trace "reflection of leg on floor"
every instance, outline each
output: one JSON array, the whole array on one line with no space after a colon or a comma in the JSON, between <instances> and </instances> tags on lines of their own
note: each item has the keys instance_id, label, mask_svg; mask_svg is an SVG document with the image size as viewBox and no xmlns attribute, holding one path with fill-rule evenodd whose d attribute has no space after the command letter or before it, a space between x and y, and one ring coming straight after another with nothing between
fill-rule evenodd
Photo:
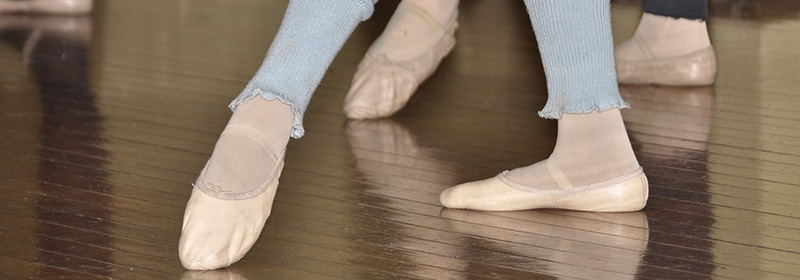
<instances>
[{"instance_id":1,"label":"reflection of leg on floor","mask_svg":"<svg viewBox=\"0 0 800 280\"><path fill-rule=\"evenodd\" d=\"M620 91L623 97L630 102L634 109L624 111L623 114L629 125L629 130L642 134L655 135L660 137L647 138L657 141L658 147L681 147L681 153L697 152L705 154L706 147L711 127L715 105L714 89L710 86L696 87L629 86L620 86ZM646 152L650 149L660 149L650 145L642 146L642 152ZM696 158L688 155L671 154L677 158ZM664 154L660 150L652 152ZM676 150L671 149L673 154Z\"/></svg>"},{"instance_id":2,"label":"reflection of leg on floor","mask_svg":"<svg viewBox=\"0 0 800 280\"><path fill-rule=\"evenodd\" d=\"M344 103L344 111L349 119L362 119L386 117L395 113L405 105L423 81L431 75L443 59L455 46L455 31L459 25L456 20L458 0L404 0L399 5L382 34L373 44L360 63Z\"/></svg>"},{"instance_id":3,"label":"reflection of leg on floor","mask_svg":"<svg viewBox=\"0 0 800 280\"><path fill-rule=\"evenodd\" d=\"M708 17L707 0L647 0L644 5L644 13L632 38L618 45L615 50L618 77L620 83L631 84L694 85L709 85L713 83L716 71L716 61L714 51L711 45L706 24Z\"/></svg>"},{"instance_id":4,"label":"reflection of leg on floor","mask_svg":"<svg viewBox=\"0 0 800 280\"><path fill-rule=\"evenodd\" d=\"M548 86L548 102L540 113L542 117L559 119L558 137L555 149L547 160L525 167L502 173L494 178L460 185L443 191L439 200L446 207L493 211L501 211L546 208L612 212L635 211L644 208L647 197L647 180L633 153L619 110L628 106L620 97L613 65L613 46L611 36L609 3L600 1L595 3L584 2L544 1L526 1L539 45Z\"/></svg>"},{"instance_id":5,"label":"reflection of leg on floor","mask_svg":"<svg viewBox=\"0 0 800 280\"><path fill-rule=\"evenodd\" d=\"M659 263L659 267L647 266L640 266L636 274L643 278L658 278L673 279L692 278L698 275L711 275L716 268L712 263L714 257L710 249L715 243L709 236L715 222L708 181L708 156L707 147L715 111L715 97L714 88L710 86L696 87L630 86L620 86L620 93L632 104L632 109L623 111L631 137L640 153L640 158L647 166L654 188L674 188L690 190L692 194L689 202L692 206L691 214L703 218L687 223L660 225L671 227L670 232L692 232L691 237L677 237L671 234L654 236L644 254L644 263ZM676 204L673 192L661 190L660 195L651 199L653 205L662 209L648 213L661 217L672 210L686 208L685 204ZM692 261L704 264L689 264L682 258L663 258L664 251L671 251L675 256L692 255ZM681 268L690 265L695 267L690 273ZM665 250L664 246L674 247Z\"/></svg>"},{"instance_id":6,"label":"reflection of leg on floor","mask_svg":"<svg viewBox=\"0 0 800 280\"><path fill-rule=\"evenodd\" d=\"M28 202L33 204L35 227L31 245L35 246L34 263L44 264L36 271L36 275L63 275L63 270L78 267L91 267L94 275L103 278L110 278L112 274L113 242L111 215L112 196L99 194L109 193L112 187L108 181L109 174L106 170L108 152L103 145L105 138L103 134L104 119L99 112L94 91L90 89L88 70L89 47L92 24L90 17L38 17L18 15L1 15L0 20L0 44L10 43L18 61L12 65L0 63L3 67L0 76L7 71L31 74L33 79L17 79L8 84L0 84L0 93L5 96L6 88L12 95L25 94L30 96L18 96L22 99L41 101L41 112L31 111L20 114L20 118L41 117L31 128L39 128L32 136L38 138L34 163L38 164L37 175L25 191L38 197ZM91 245L99 248L90 253L76 245L75 241L84 239L92 235ZM31 83L31 91L19 90L27 87L23 83ZM86 196L91 197L91 207L86 207ZM20 101L2 100L13 104ZM13 65L21 69L7 69Z\"/></svg>"},{"instance_id":7,"label":"reflection of leg on floor","mask_svg":"<svg viewBox=\"0 0 800 280\"><path fill-rule=\"evenodd\" d=\"M376 164L385 164L396 170L398 167L402 169L408 168L431 175L426 179L430 179L441 185L451 185L455 183L455 168L447 163L436 159L430 150L419 145L415 136L402 124L389 119L378 119L376 120L348 120L345 126L345 130L355 162L356 169L372 178L382 175L376 173ZM383 182L374 182L378 186ZM393 177L386 180L391 181Z\"/></svg>"}]
</instances>

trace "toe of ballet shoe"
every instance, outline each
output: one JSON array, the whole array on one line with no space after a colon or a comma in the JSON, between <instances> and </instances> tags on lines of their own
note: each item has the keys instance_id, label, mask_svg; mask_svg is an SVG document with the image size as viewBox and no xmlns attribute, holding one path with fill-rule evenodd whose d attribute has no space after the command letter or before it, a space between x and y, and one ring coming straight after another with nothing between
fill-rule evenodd
<instances>
[{"instance_id":1,"label":"toe of ballet shoe","mask_svg":"<svg viewBox=\"0 0 800 280\"><path fill-rule=\"evenodd\" d=\"M458 198L458 196L453 194L454 190L459 186L455 186L447 189L443 191L440 195L439 200L443 207L448 208L454 209L458 209L462 208L462 204L461 206L460 201Z\"/></svg>"},{"instance_id":2,"label":"toe of ballet shoe","mask_svg":"<svg viewBox=\"0 0 800 280\"><path fill-rule=\"evenodd\" d=\"M272 186L263 193L250 199L234 200L224 200L212 197L194 187L185 212L182 231L179 243L179 257L182 264L188 270L211 270L229 266L243 257L250 249L258 238L269 214L277 186Z\"/></svg>"},{"instance_id":3,"label":"toe of ballet shoe","mask_svg":"<svg viewBox=\"0 0 800 280\"><path fill-rule=\"evenodd\" d=\"M392 115L406 105L406 104L417 88L419 84L416 78L407 69L389 64L390 65L374 65L357 75L352 82L351 88L346 97L344 103L343 110L346 116L351 119L368 119L386 117Z\"/></svg>"}]
</instances>

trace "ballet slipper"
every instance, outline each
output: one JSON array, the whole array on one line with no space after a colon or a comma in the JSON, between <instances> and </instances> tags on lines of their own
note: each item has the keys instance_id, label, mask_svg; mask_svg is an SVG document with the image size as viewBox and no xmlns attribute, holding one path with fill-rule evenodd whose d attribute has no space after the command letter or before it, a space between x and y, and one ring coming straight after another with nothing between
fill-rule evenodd
<instances>
[{"instance_id":1,"label":"ballet slipper","mask_svg":"<svg viewBox=\"0 0 800 280\"><path fill-rule=\"evenodd\" d=\"M446 55L454 48L456 41L454 34L458 26L456 9L446 23L441 24L424 9L403 0L399 5L383 34L375 42L360 63L344 102L343 111L349 119L366 119L390 116L404 107L421 83L432 74ZM423 34L420 40L433 38L434 43L422 42L406 42L414 38L405 38L406 32L423 32L431 29L436 34ZM397 45L396 40L406 39L402 46Z\"/></svg>"},{"instance_id":2,"label":"ballet slipper","mask_svg":"<svg viewBox=\"0 0 800 280\"><path fill-rule=\"evenodd\" d=\"M624 84L653 84L677 86L692 86L709 85L714 82L716 71L716 61L714 49L710 42L705 21L698 20L678 19L645 13L633 37L615 47L615 54L618 82Z\"/></svg>"},{"instance_id":3,"label":"ballet slipper","mask_svg":"<svg viewBox=\"0 0 800 280\"><path fill-rule=\"evenodd\" d=\"M28 0L18 1L0 0L0 14L5 13L23 13L46 14L60 14L71 15L86 14L91 12L93 4L93 0Z\"/></svg>"},{"instance_id":4,"label":"ballet slipper","mask_svg":"<svg viewBox=\"0 0 800 280\"><path fill-rule=\"evenodd\" d=\"M250 249L258 238L270 213L284 161L285 148L277 155L271 151L270 144L285 145L285 141L276 141L251 126L233 121L242 121L242 117L236 113L247 113L247 109L259 109L263 107L243 107L238 110L221 135L213 155L198 177L186 207L179 245L179 254L182 265L188 270L207 270L226 267L242 258ZM255 171L244 169L251 166L238 161L229 162L224 158L246 148L245 141L251 141L258 149L249 151L266 162L273 162L272 170L266 170L263 176L256 180L230 180L235 178L228 178L239 171L248 170L237 176L245 176ZM275 103L262 103L266 105L282 105ZM259 151L264 154L255 153Z\"/></svg>"},{"instance_id":5,"label":"ballet slipper","mask_svg":"<svg viewBox=\"0 0 800 280\"><path fill-rule=\"evenodd\" d=\"M508 179L506 171L493 178L458 185L447 189L440 194L440 201L443 206L448 208L480 210L485 211L510 211L546 208L601 212L620 212L637 211L645 207L648 196L648 183L641 167L630 173L607 180L579 187L573 187L559 169L553 164L546 164L550 177L558 184L559 190L540 189L527 186Z\"/></svg>"},{"instance_id":6,"label":"ballet slipper","mask_svg":"<svg viewBox=\"0 0 800 280\"><path fill-rule=\"evenodd\" d=\"M182 265L188 270L208 270L221 268L229 266L243 257L251 248L258 238L270 213L283 163L282 159L275 174L262 185L267 188L260 194L250 198L238 200L228 200L212 197L195 187L187 204L184 217L182 232L179 243L179 254ZM206 171L205 167L200 176L201 179Z\"/></svg>"}]
</instances>

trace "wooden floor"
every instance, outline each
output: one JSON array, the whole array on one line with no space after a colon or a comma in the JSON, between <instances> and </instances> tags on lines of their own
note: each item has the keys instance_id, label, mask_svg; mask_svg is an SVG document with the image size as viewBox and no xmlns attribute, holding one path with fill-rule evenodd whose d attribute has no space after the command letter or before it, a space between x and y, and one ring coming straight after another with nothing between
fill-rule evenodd
<instances>
[{"instance_id":1,"label":"wooden floor","mask_svg":"<svg viewBox=\"0 0 800 280\"><path fill-rule=\"evenodd\" d=\"M501 171L546 159L554 144L556 123L536 117L546 98L543 72L533 34L522 1L463 0L457 47L403 111L389 119L347 122L340 108L358 61L385 24L397 1L380 2L372 19L360 25L331 67L305 117L307 136L290 144L273 212L253 250L230 269L201 273L185 272L176 258L183 209L194 181L231 113L225 105L238 94L261 61L281 19L286 1L141 0L133 1L98 1L94 17L0 17L0 279L548 279L552 278L627 279L792 279L800 275L800 1L711 1L710 33L718 55L719 72L714 87L679 88L623 85L622 94L634 106L624 115L637 155L651 182L650 202L642 212L609 214L548 210L493 213L442 209L437 193L454 184L493 176ZM614 3L612 16L616 41L630 37L641 13L636 3Z\"/></svg>"}]
</instances>

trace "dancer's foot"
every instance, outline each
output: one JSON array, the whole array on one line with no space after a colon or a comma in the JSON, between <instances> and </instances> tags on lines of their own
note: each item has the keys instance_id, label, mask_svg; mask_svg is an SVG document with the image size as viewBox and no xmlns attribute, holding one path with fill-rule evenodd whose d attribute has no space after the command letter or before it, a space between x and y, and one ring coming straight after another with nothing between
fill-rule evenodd
<instances>
[{"instance_id":1,"label":"dancer's foot","mask_svg":"<svg viewBox=\"0 0 800 280\"><path fill-rule=\"evenodd\" d=\"M179 248L181 262L185 268L193 270L215 269L228 266L242 258L256 241L270 212L283 164L283 156L291 128L293 117L291 107L282 103L278 100L269 101L256 97L237 108L219 139L210 160L199 176L186 208Z\"/></svg>"},{"instance_id":2,"label":"dancer's foot","mask_svg":"<svg viewBox=\"0 0 800 280\"><path fill-rule=\"evenodd\" d=\"M695 85L709 85L713 83L716 71L716 63L714 51L711 45L705 21L656 15L645 12L632 38L616 46L615 51L618 79L620 83L627 84Z\"/></svg>"},{"instance_id":3,"label":"dancer's foot","mask_svg":"<svg viewBox=\"0 0 800 280\"><path fill-rule=\"evenodd\" d=\"M0 14L7 13L23 13L46 14L70 14L68 15L85 14L91 12L93 4L93 0L0 0Z\"/></svg>"},{"instance_id":4,"label":"dancer's foot","mask_svg":"<svg viewBox=\"0 0 800 280\"><path fill-rule=\"evenodd\" d=\"M440 197L442 205L449 208L459 208L490 211L503 211L552 208L588 211L611 212L637 211L644 207L648 193L647 180L633 153L619 110L612 109L602 113L593 112L589 114L564 114L559 122L558 135L556 146L550 158L532 165L504 172L494 178L462 184L445 190Z\"/></svg>"},{"instance_id":5,"label":"dancer's foot","mask_svg":"<svg viewBox=\"0 0 800 280\"><path fill-rule=\"evenodd\" d=\"M347 117L353 119L364 119L384 117L394 114L405 105L421 83L431 75L443 59L455 46L455 31L457 27L457 0L432 1L426 0L405 0L400 3L381 36L376 40L360 63L344 102L343 109Z\"/></svg>"}]
</instances>

